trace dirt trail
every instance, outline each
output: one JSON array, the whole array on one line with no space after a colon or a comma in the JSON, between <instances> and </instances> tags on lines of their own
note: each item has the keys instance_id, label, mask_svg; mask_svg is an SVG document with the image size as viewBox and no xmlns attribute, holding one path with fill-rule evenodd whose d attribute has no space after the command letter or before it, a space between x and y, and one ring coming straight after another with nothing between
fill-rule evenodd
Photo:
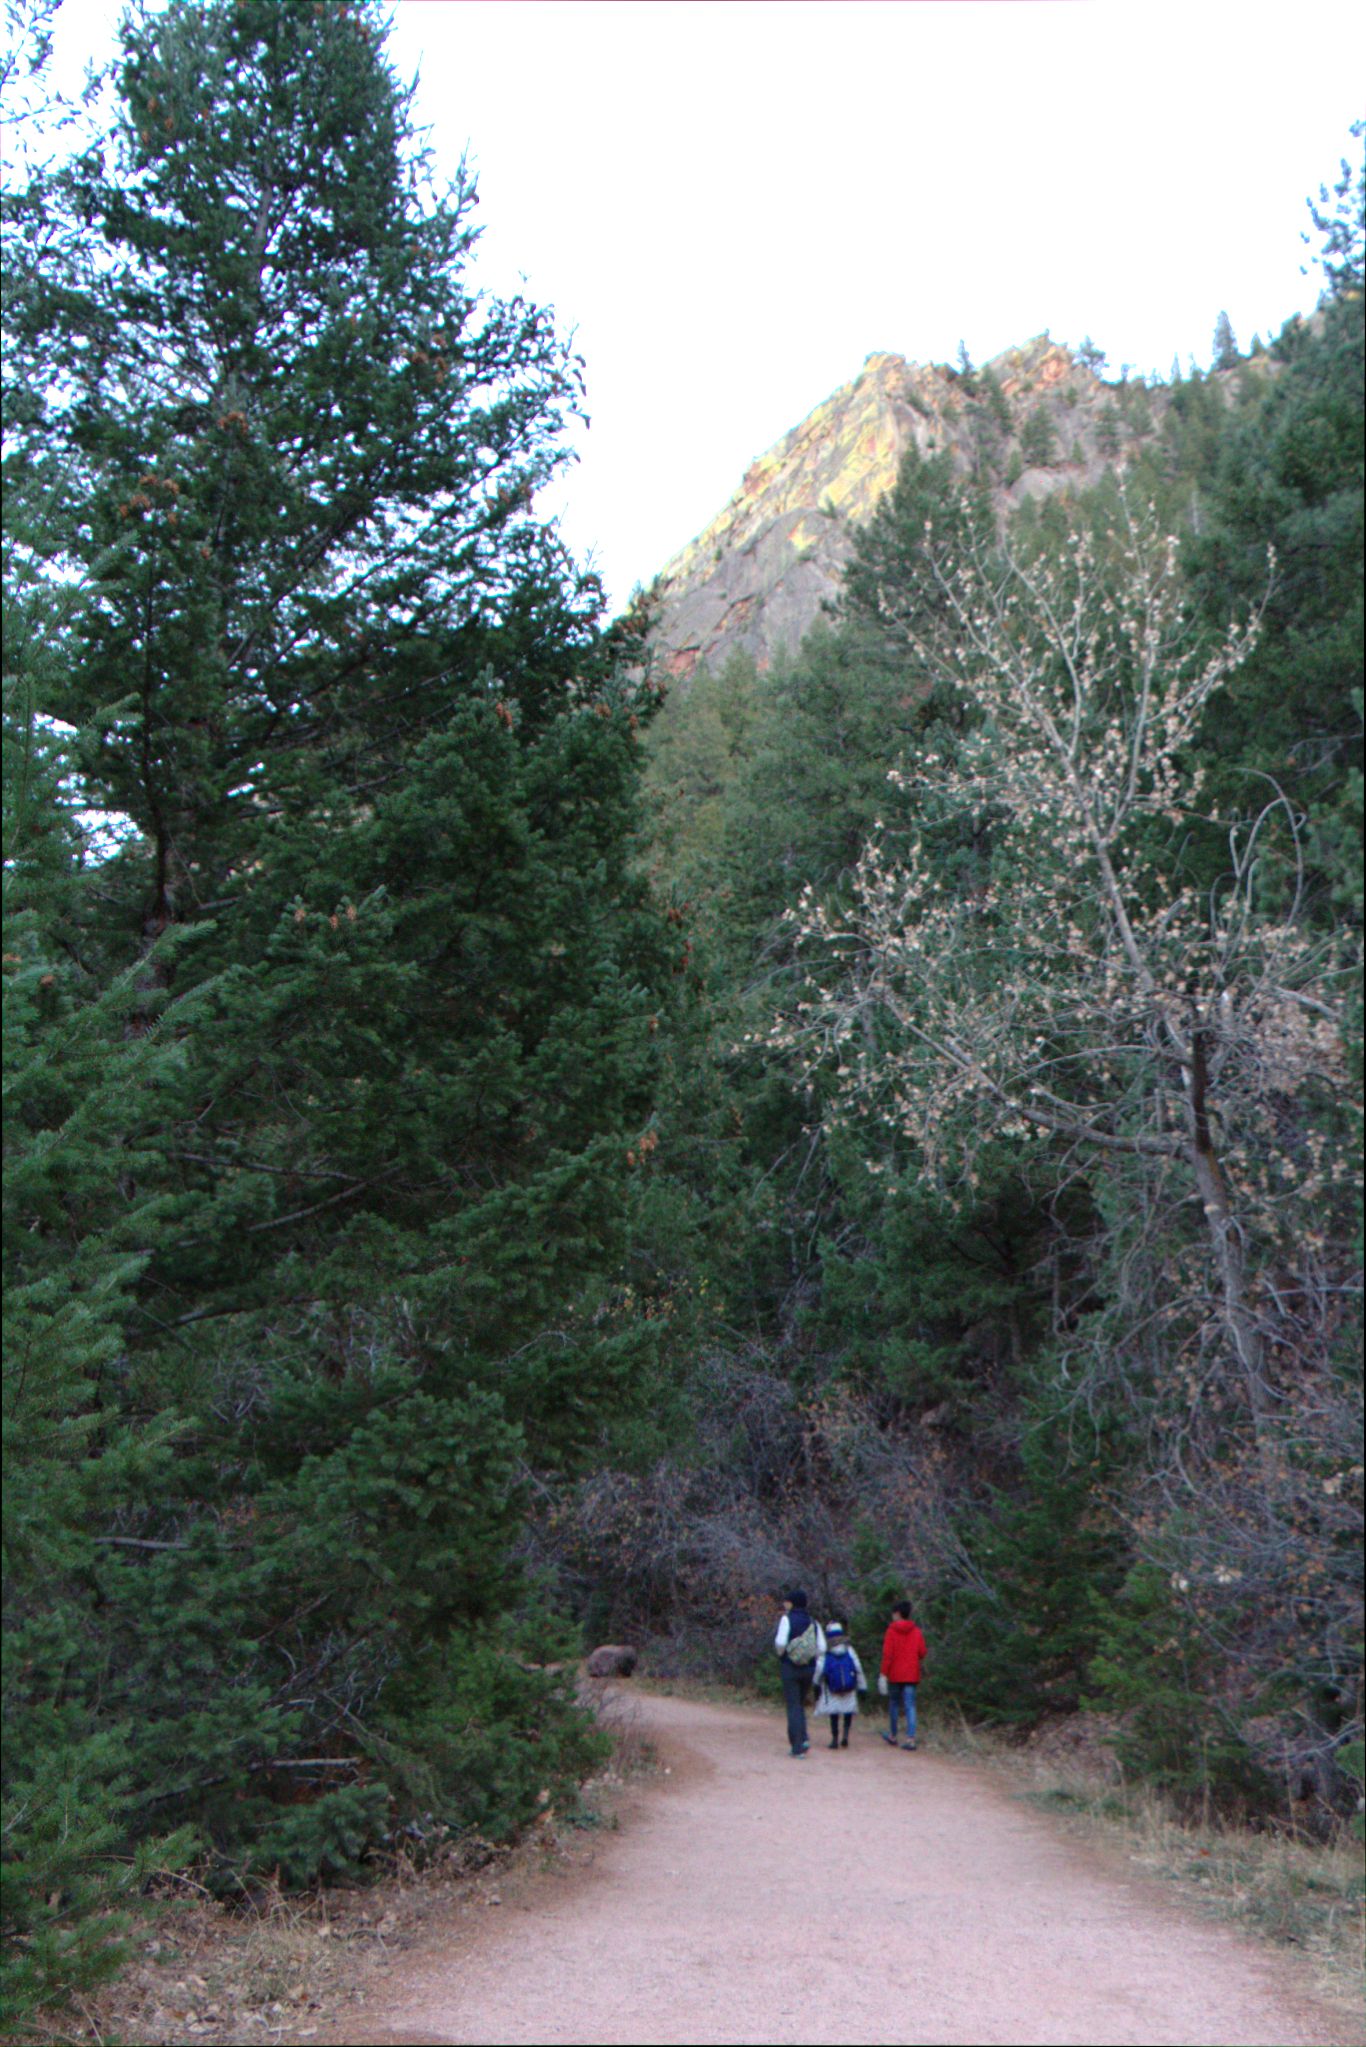
<instances>
[{"instance_id":1,"label":"dirt trail","mask_svg":"<svg viewBox=\"0 0 1366 2047\"><path fill-rule=\"evenodd\" d=\"M1297 1968L1227 1929L1190 1917L1151 1885L1022 1808L969 1765L888 1749L865 1717L848 1751L830 1755L818 1721L809 1757L793 1762L782 1738L780 1716L643 1695L638 1712L667 1769L639 1793L587 1868L567 1877L537 1876L470 1931L453 1927L450 1952L420 1961L332 2037L379 2047L441 2043L754 2043L836 2040L863 2043L1201 2043L1201 2047L1343 2042L1347 2023L1304 1991Z\"/></svg>"}]
</instances>

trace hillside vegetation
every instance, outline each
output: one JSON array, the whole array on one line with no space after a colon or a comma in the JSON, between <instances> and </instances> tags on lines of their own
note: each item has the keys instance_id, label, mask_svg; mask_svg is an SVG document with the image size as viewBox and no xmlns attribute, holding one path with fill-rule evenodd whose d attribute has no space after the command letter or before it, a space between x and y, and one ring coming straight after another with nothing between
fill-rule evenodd
<instances>
[{"instance_id":1,"label":"hillside vegetation","mask_svg":"<svg viewBox=\"0 0 1366 2047\"><path fill-rule=\"evenodd\" d=\"M1360 1787L1360 1113L1362 324L1360 175L1314 207L1325 248L1325 299L1267 350L1163 387L1114 386L1117 464L1106 478L1009 509L1010 439L993 423L972 461L908 452L896 488L859 530L835 614L761 674L738 654L674 692L650 736L654 876L685 908L697 941L708 1031L710 1128L709 1203L729 1202L715 1331L694 1405L701 1455L590 1496L583 1526L595 1546L616 1529L611 1624L696 1629L700 1611L720 1620L739 1664L752 1638L733 1624L789 1568L872 1630L897 1585L911 1584L936 1642L935 1691L972 1715L1019 1727L1084 1704L1108 1715L1126 1759L1182 1797L1264 1815L1350 1810ZM998 403L977 376L973 401L994 422Z\"/></svg>"},{"instance_id":2,"label":"hillside vegetation","mask_svg":"<svg viewBox=\"0 0 1366 2047\"><path fill-rule=\"evenodd\" d=\"M178 1870L227 1901L421 1858L463 1834L505 1839L581 1780L601 1748L572 1683L584 1635L630 1633L674 1666L745 1676L788 1576L867 1629L909 1587L935 1644L935 1699L1014 1727L1087 1703L1107 1713L1132 1766L1190 1799L1327 1830L1354 1807L1361 1770L1359 1625L1362 227L1356 175L1323 201L1324 304L1236 375L1180 382L1115 474L1000 519L987 468L1010 463L1009 435L983 436L980 478L915 454L857 541L836 614L761 678L741 659L666 699L648 661L649 604L605 627L600 593L531 511L581 400L581 366L542 308L472 293L473 188L434 189L373 7L179 0L124 25L116 126L5 189L5 2024L118 1967L120 1914ZM22 59L41 91L45 5Z\"/></svg>"}]
</instances>

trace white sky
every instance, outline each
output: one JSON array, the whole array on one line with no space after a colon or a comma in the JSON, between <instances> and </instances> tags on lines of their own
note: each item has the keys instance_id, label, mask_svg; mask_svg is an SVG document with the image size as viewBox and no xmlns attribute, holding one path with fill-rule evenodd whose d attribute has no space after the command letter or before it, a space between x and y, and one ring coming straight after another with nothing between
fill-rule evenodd
<instances>
[{"instance_id":1,"label":"white sky","mask_svg":"<svg viewBox=\"0 0 1366 2047\"><path fill-rule=\"evenodd\" d=\"M1045 329L1074 346L1089 332L1118 365L1167 374L1174 353L1208 363L1215 318L1226 307L1242 345L1315 302L1304 198L1334 176L1366 94L1366 10L1331 0L1298 5L1124 5L1104 0L398 0L390 54L401 76L422 75L417 111L441 160L452 168L467 148L482 190L478 282L552 303L586 359L592 425L563 489L543 500L580 558L591 553L617 605L723 507L749 462L882 348L922 361L952 361L961 336L978 362ZM64 48L97 55L119 11L109 0L65 0Z\"/></svg>"}]
</instances>

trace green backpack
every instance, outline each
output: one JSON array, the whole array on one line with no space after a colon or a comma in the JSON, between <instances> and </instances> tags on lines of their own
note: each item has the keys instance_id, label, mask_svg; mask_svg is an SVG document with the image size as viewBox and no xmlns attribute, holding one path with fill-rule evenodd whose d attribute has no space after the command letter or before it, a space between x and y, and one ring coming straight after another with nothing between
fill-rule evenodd
<instances>
[{"instance_id":1,"label":"green backpack","mask_svg":"<svg viewBox=\"0 0 1366 2047\"><path fill-rule=\"evenodd\" d=\"M793 1665L804 1666L814 1664L819 1653L819 1646L816 1624L812 1620L801 1635L789 1641L784 1652Z\"/></svg>"}]
</instances>

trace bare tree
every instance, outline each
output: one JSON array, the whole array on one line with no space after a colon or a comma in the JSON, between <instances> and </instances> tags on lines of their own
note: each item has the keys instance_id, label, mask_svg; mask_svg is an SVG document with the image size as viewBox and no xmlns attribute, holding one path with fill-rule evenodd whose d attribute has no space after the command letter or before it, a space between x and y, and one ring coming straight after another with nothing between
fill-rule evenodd
<instances>
[{"instance_id":1,"label":"bare tree","mask_svg":"<svg viewBox=\"0 0 1366 2047\"><path fill-rule=\"evenodd\" d=\"M1183 827L1209 834L1189 753L1206 703L1235 677L1256 641L1260 614L1202 647L1184 611L1175 539L1122 503L1108 530L1073 530L1061 546L1028 554L969 521L945 539L927 522L916 573L928 597L923 634L887 594L900 636L927 673L955 684L969 731L890 776L910 815L908 831L875 831L845 897L833 906L808 890L793 915L815 969L804 999L771 1033L776 1043L834 1067L833 1117L871 1117L913 1141L921 1173L973 1184L975 1154L985 1139L1047 1140L1089 1162L1128 1160L1167 1212L1194 1200L1203 1218L1207 1304L1237 1368L1259 1435L1269 1395L1267 1341L1249 1256L1313 1225L1314 1197L1347 1173L1306 1113L1307 1099L1345 1076L1332 945L1306 930L1298 910L1299 822L1274 786L1259 814L1225 826L1229 858L1216 886L1180 884L1164 870ZM953 820L973 822L988 847L971 886L949 881L933 840ZM1273 842L1285 886L1270 891L1262 871Z\"/></svg>"}]
</instances>

